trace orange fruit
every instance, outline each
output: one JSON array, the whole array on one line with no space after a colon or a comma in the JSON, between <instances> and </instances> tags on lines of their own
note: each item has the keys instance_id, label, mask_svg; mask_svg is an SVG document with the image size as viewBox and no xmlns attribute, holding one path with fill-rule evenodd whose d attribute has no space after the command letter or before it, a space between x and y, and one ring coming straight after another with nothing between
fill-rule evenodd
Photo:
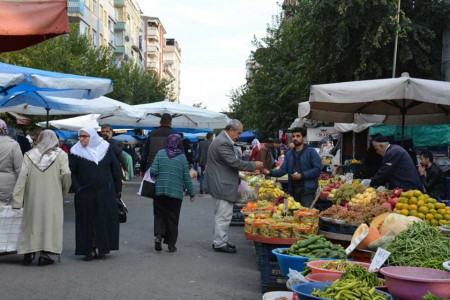
<instances>
[{"instance_id":1,"label":"orange fruit","mask_svg":"<svg viewBox=\"0 0 450 300\"><path fill-rule=\"evenodd\" d=\"M448 222L447 220L439 220L439 224L441 225L445 225L449 223Z\"/></svg>"},{"instance_id":2,"label":"orange fruit","mask_svg":"<svg viewBox=\"0 0 450 300\"><path fill-rule=\"evenodd\" d=\"M407 216L408 216L409 212L407 209L402 209L400 212L400 214Z\"/></svg>"},{"instance_id":3,"label":"orange fruit","mask_svg":"<svg viewBox=\"0 0 450 300\"><path fill-rule=\"evenodd\" d=\"M434 204L430 203L428 203L427 206L429 209L434 209L435 208Z\"/></svg>"},{"instance_id":4,"label":"orange fruit","mask_svg":"<svg viewBox=\"0 0 450 300\"><path fill-rule=\"evenodd\" d=\"M407 203L408 201L408 199L404 197L400 197L399 199L398 197L398 202L401 203Z\"/></svg>"},{"instance_id":5,"label":"orange fruit","mask_svg":"<svg viewBox=\"0 0 450 300\"><path fill-rule=\"evenodd\" d=\"M444 217L440 214L435 214L434 218L437 220L442 220L443 218Z\"/></svg>"},{"instance_id":6,"label":"orange fruit","mask_svg":"<svg viewBox=\"0 0 450 300\"><path fill-rule=\"evenodd\" d=\"M403 207L403 204L401 203L397 203L395 207L396 209L400 209L400 211Z\"/></svg>"},{"instance_id":7,"label":"orange fruit","mask_svg":"<svg viewBox=\"0 0 450 300\"><path fill-rule=\"evenodd\" d=\"M436 215L437 213L438 212L434 209L430 209L429 212L431 214Z\"/></svg>"},{"instance_id":8,"label":"orange fruit","mask_svg":"<svg viewBox=\"0 0 450 300\"><path fill-rule=\"evenodd\" d=\"M405 204L402 204L402 209L408 209L409 205L407 203L403 203Z\"/></svg>"},{"instance_id":9,"label":"orange fruit","mask_svg":"<svg viewBox=\"0 0 450 300\"><path fill-rule=\"evenodd\" d=\"M415 190L414 192L414 196L417 197L422 196L422 192L418 190Z\"/></svg>"},{"instance_id":10,"label":"orange fruit","mask_svg":"<svg viewBox=\"0 0 450 300\"><path fill-rule=\"evenodd\" d=\"M425 205L425 201L423 200L418 200L417 205L419 207L424 206Z\"/></svg>"},{"instance_id":11,"label":"orange fruit","mask_svg":"<svg viewBox=\"0 0 450 300\"><path fill-rule=\"evenodd\" d=\"M417 217L423 220L425 219L425 215L423 213L419 213L418 212Z\"/></svg>"},{"instance_id":12,"label":"orange fruit","mask_svg":"<svg viewBox=\"0 0 450 300\"><path fill-rule=\"evenodd\" d=\"M429 212L429 208L426 206L423 206L419 207L419 212L425 214L427 214Z\"/></svg>"},{"instance_id":13,"label":"orange fruit","mask_svg":"<svg viewBox=\"0 0 450 300\"><path fill-rule=\"evenodd\" d=\"M414 191L410 190L412 191L409 191L407 192L408 198L414 197Z\"/></svg>"},{"instance_id":14,"label":"orange fruit","mask_svg":"<svg viewBox=\"0 0 450 300\"><path fill-rule=\"evenodd\" d=\"M437 202L437 200L432 198L430 200L431 203L436 204Z\"/></svg>"},{"instance_id":15,"label":"orange fruit","mask_svg":"<svg viewBox=\"0 0 450 300\"><path fill-rule=\"evenodd\" d=\"M418 214L417 210L410 210L409 212L409 216L417 216Z\"/></svg>"},{"instance_id":16,"label":"orange fruit","mask_svg":"<svg viewBox=\"0 0 450 300\"><path fill-rule=\"evenodd\" d=\"M409 204L416 204L418 201L419 200L415 197L411 197L409 200Z\"/></svg>"},{"instance_id":17,"label":"orange fruit","mask_svg":"<svg viewBox=\"0 0 450 300\"><path fill-rule=\"evenodd\" d=\"M436 211L440 214L445 215L446 214L446 210L444 209L439 209Z\"/></svg>"},{"instance_id":18,"label":"orange fruit","mask_svg":"<svg viewBox=\"0 0 450 300\"><path fill-rule=\"evenodd\" d=\"M409 205L408 208L410 210L417 210L418 209L417 205L413 204L411 205Z\"/></svg>"},{"instance_id":19,"label":"orange fruit","mask_svg":"<svg viewBox=\"0 0 450 300\"><path fill-rule=\"evenodd\" d=\"M432 214L426 214L426 218L427 220L431 220L435 218L434 217Z\"/></svg>"},{"instance_id":20,"label":"orange fruit","mask_svg":"<svg viewBox=\"0 0 450 300\"><path fill-rule=\"evenodd\" d=\"M439 221L435 219L431 219L433 220L429 220L431 221L431 225L436 226L439 224Z\"/></svg>"},{"instance_id":21,"label":"orange fruit","mask_svg":"<svg viewBox=\"0 0 450 300\"><path fill-rule=\"evenodd\" d=\"M444 217L445 220L450 221L450 214L445 214Z\"/></svg>"},{"instance_id":22,"label":"orange fruit","mask_svg":"<svg viewBox=\"0 0 450 300\"><path fill-rule=\"evenodd\" d=\"M443 203L436 203L435 206L437 209L445 209L445 204Z\"/></svg>"}]
</instances>

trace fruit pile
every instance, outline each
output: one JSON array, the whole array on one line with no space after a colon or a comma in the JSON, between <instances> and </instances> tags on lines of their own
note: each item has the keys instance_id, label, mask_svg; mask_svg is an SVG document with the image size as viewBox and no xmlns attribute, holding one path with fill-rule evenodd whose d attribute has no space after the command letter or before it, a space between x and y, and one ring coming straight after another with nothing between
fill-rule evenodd
<instances>
[{"instance_id":1,"label":"fruit pile","mask_svg":"<svg viewBox=\"0 0 450 300\"><path fill-rule=\"evenodd\" d=\"M329 197L333 190L336 190L340 188L342 184L343 183L337 182L333 182L326 186L322 191L319 197L322 199L326 199Z\"/></svg>"},{"instance_id":2,"label":"fruit pile","mask_svg":"<svg viewBox=\"0 0 450 300\"><path fill-rule=\"evenodd\" d=\"M298 241L290 247L284 250L278 249L279 253L287 255L305 257L325 258L346 259L347 257L344 248L340 245L336 245L326 240L324 236L319 235L312 237L304 237L307 239L300 241Z\"/></svg>"},{"instance_id":3,"label":"fruit pile","mask_svg":"<svg viewBox=\"0 0 450 300\"><path fill-rule=\"evenodd\" d=\"M271 201L273 202L280 196L285 195L284 191L281 190L276 184L269 180L261 180L257 183L262 187L260 187L258 195L258 199Z\"/></svg>"},{"instance_id":4,"label":"fruit pile","mask_svg":"<svg viewBox=\"0 0 450 300\"><path fill-rule=\"evenodd\" d=\"M335 191L330 193L329 197L332 198L333 203L339 205L343 205L348 202L353 198L359 193L363 193L366 189L366 187L365 186L360 184L356 181L355 181L351 184L347 183L340 186L340 188ZM335 195L333 196L330 195Z\"/></svg>"},{"instance_id":5,"label":"fruit pile","mask_svg":"<svg viewBox=\"0 0 450 300\"><path fill-rule=\"evenodd\" d=\"M361 205L365 205L369 203L370 203L371 200L377 196L376 190L375 189L371 187L372 188L368 188L363 192L365 193L359 193L354 196L349 202L349 206L353 206L357 204Z\"/></svg>"},{"instance_id":6,"label":"fruit pile","mask_svg":"<svg viewBox=\"0 0 450 300\"><path fill-rule=\"evenodd\" d=\"M413 190L401 193L401 197L398 198L398 202L395 206L394 212L400 214L407 216L415 216L425 221L430 225L436 226L440 225L444 225L450 222L450 207L446 207L444 203L440 203L435 199L432 198L428 195L421 192L417 190Z\"/></svg>"},{"instance_id":7,"label":"fruit pile","mask_svg":"<svg viewBox=\"0 0 450 300\"><path fill-rule=\"evenodd\" d=\"M297 210L303 208L301 204L300 203L295 201L293 197L289 197L287 198L288 202L288 215L291 214L291 215L293 214L292 212L293 210ZM280 203L282 204L279 204L277 210L277 214L281 216L282 215L284 214L285 207L284 203Z\"/></svg>"}]
</instances>

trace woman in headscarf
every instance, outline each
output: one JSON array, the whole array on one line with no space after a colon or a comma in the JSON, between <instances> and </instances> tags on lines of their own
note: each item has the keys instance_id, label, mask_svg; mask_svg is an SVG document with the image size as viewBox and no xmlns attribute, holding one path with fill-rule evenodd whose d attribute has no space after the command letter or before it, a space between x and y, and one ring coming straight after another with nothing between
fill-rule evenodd
<instances>
[{"instance_id":1,"label":"woman in headscarf","mask_svg":"<svg viewBox=\"0 0 450 300\"><path fill-rule=\"evenodd\" d=\"M254 139L252 142L252 152L249 160L252 161L256 161L258 156L259 149L261 148L261 145L258 139Z\"/></svg>"},{"instance_id":2,"label":"woman in headscarf","mask_svg":"<svg viewBox=\"0 0 450 300\"><path fill-rule=\"evenodd\" d=\"M156 177L155 190L156 196L153 203L154 209L154 222L155 250L159 251L163 250L161 244L164 238L164 243L168 245L169 252L174 252L177 250L176 245L178 234L178 226L181 206L183 198L184 192L186 188L190 196L190 200L194 201L195 194L192 183L189 171L189 166L183 151L182 139L179 134L172 134L168 137L166 149L160 150L157 154L151 168L151 176Z\"/></svg>"},{"instance_id":3,"label":"woman in headscarf","mask_svg":"<svg viewBox=\"0 0 450 300\"><path fill-rule=\"evenodd\" d=\"M19 144L12 138L7 134L9 133L8 128L5 122L0 119L0 205L4 205L10 202L12 198L12 194L22 165L23 157Z\"/></svg>"},{"instance_id":4,"label":"woman in headscarf","mask_svg":"<svg viewBox=\"0 0 450 300\"><path fill-rule=\"evenodd\" d=\"M71 184L71 173L68 164L68 155L58 147L58 140L56 134L50 130L44 130L38 136L36 146L25 154L24 160L14 192L12 208L24 208L20 239L17 252L24 255L24 264L28 265L33 261L36 252L41 252L37 264L42 265L54 264L54 260L48 254L61 254L63 242L63 197L67 195Z\"/></svg>"},{"instance_id":5,"label":"woman in headscarf","mask_svg":"<svg viewBox=\"0 0 450 300\"><path fill-rule=\"evenodd\" d=\"M78 133L79 141L70 149L69 164L72 174L73 189L75 193L76 237L76 255L84 255L83 261L90 261L94 258L101 258L112 250L119 250L119 222L117 198L120 194L121 188L121 171L119 164L109 143L99 136L93 128L83 128Z\"/></svg>"}]
</instances>

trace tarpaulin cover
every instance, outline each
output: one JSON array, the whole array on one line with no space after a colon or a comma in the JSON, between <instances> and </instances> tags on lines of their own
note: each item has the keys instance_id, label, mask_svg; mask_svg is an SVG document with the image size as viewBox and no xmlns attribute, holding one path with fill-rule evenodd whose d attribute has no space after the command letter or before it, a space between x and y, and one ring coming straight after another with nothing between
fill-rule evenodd
<instances>
[{"instance_id":1,"label":"tarpaulin cover","mask_svg":"<svg viewBox=\"0 0 450 300\"><path fill-rule=\"evenodd\" d=\"M405 137L413 138L414 145L415 147L434 146L450 146L450 124L443 125L415 126L405 126ZM387 125L381 125L379 126L374 126L370 127L370 135L381 134L387 136L393 136L400 141L401 137L401 126Z\"/></svg>"},{"instance_id":2,"label":"tarpaulin cover","mask_svg":"<svg viewBox=\"0 0 450 300\"><path fill-rule=\"evenodd\" d=\"M41 0L37 0L8 1L0 1L0 52L14 51L22 49L62 34L70 32L67 10L67 0Z\"/></svg>"}]
</instances>

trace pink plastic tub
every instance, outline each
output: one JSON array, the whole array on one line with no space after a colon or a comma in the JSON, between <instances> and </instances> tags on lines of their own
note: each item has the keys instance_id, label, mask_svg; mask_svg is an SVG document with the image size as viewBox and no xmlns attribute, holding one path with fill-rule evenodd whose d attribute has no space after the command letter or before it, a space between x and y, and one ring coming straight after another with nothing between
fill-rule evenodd
<instances>
[{"instance_id":1,"label":"pink plastic tub","mask_svg":"<svg viewBox=\"0 0 450 300\"><path fill-rule=\"evenodd\" d=\"M341 274L341 276L344 272L345 271L330 270L318 268L321 264L329 262L330 261L322 260L318 260L316 261L312 261L307 263L307 266L311 268L312 273L328 273ZM368 263L359 262L351 261L352 264L358 264L366 268L367 270L370 266L370 264ZM374 270L375 273L378 270Z\"/></svg>"},{"instance_id":2,"label":"pink plastic tub","mask_svg":"<svg viewBox=\"0 0 450 300\"><path fill-rule=\"evenodd\" d=\"M385 276L385 281L389 291L396 299L403 300L421 300L429 291L436 296L445 299L450 298L450 272L449 272L426 268L412 267L387 267L381 268L380 272Z\"/></svg>"},{"instance_id":3,"label":"pink plastic tub","mask_svg":"<svg viewBox=\"0 0 450 300\"><path fill-rule=\"evenodd\" d=\"M305 277L311 282L333 282L338 279L341 278L342 274L330 273L311 273L313 274L309 274Z\"/></svg>"}]
</instances>

